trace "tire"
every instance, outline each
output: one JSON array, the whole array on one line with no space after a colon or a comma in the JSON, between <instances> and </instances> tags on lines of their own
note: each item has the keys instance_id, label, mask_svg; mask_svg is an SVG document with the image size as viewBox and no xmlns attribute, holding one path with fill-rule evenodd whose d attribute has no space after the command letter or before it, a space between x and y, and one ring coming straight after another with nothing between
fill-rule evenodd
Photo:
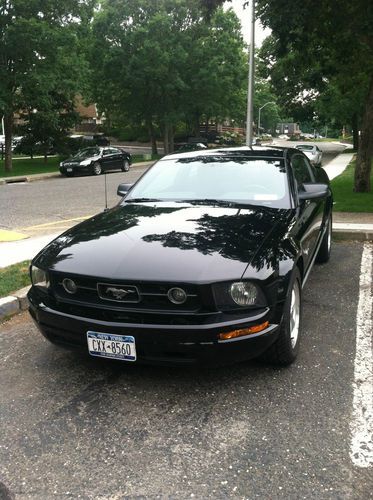
<instances>
[{"instance_id":1,"label":"tire","mask_svg":"<svg viewBox=\"0 0 373 500\"><path fill-rule=\"evenodd\" d=\"M320 247L317 254L316 259L315 259L317 263L324 263L328 262L331 252L332 225L332 216L331 213L327 222L327 228L322 240Z\"/></svg>"},{"instance_id":2,"label":"tire","mask_svg":"<svg viewBox=\"0 0 373 500\"><path fill-rule=\"evenodd\" d=\"M121 168L122 171L124 172L128 172L130 169L130 165L128 160L123 160L123 164Z\"/></svg>"},{"instance_id":3,"label":"tire","mask_svg":"<svg viewBox=\"0 0 373 500\"><path fill-rule=\"evenodd\" d=\"M102 172L102 168L100 163L99 162L95 162L92 167L92 171L93 175L100 175Z\"/></svg>"},{"instance_id":4,"label":"tire","mask_svg":"<svg viewBox=\"0 0 373 500\"><path fill-rule=\"evenodd\" d=\"M74 175L74 173L72 172L68 173L66 173L65 176L68 177L73 177Z\"/></svg>"},{"instance_id":5,"label":"tire","mask_svg":"<svg viewBox=\"0 0 373 500\"><path fill-rule=\"evenodd\" d=\"M289 286L289 292L284 305L284 312L278 338L263 355L263 359L275 365L286 366L294 362L299 352L300 336L302 313L302 296L301 277L298 268L296 268Z\"/></svg>"}]
</instances>

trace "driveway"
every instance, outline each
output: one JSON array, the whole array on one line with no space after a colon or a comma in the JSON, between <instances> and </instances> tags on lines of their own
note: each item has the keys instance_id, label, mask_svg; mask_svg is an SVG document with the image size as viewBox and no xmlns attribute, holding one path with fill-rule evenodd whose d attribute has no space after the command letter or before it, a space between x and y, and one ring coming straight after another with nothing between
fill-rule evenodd
<instances>
[{"instance_id":1,"label":"driveway","mask_svg":"<svg viewBox=\"0 0 373 500\"><path fill-rule=\"evenodd\" d=\"M1 359L0 363L1 397L0 479L19 499L76 499L166 498L365 499L372 498L373 447L369 437L372 414L371 336L372 332L371 285L372 245L354 243L334 244L332 258L329 264L315 267L304 290L304 324L301 351L297 362L287 369L277 369L258 362L253 362L213 369L169 369L97 361L84 355L62 350L50 345L38 332L26 313L0 325Z\"/></svg>"}]
</instances>

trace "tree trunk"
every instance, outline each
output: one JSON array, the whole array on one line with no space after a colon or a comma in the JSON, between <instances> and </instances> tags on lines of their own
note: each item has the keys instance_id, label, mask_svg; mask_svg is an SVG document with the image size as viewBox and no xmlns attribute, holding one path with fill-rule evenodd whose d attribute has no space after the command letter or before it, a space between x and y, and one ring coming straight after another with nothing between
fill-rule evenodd
<instances>
[{"instance_id":1,"label":"tree trunk","mask_svg":"<svg viewBox=\"0 0 373 500\"><path fill-rule=\"evenodd\" d=\"M147 125L149 136L151 142L152 152L153 155L157 155L158 153L156 139L154 129L154 128L151 118L148 122L147 120Z\"/></svg>"},{"instance_id":2,"label":"tree trunk","mask_svg":"<svg viewBox=\"0 0 373 500\"><path fill-rule=\"evenodd\" d=\"M4 116L4 122L5 144L5 172L12 172L12 146L13 126L14 120L13 113L6 113Z\"/></svg>"},{"instance_id":3,"label":"tree trunk","mask_svg":"<svg viewBox=\"0 0 373 500\"><path fill-rule=\"evenodd\" d=\"M194 119L194 128L193 132L195 137L199 137L200 135L200 117L199 113L196 113Z\"/></svg>"},{"instance_id":4,"label":"tree trunk","mask_svg":"<svg viewBox=\"0 0 373 500\"><path fill-rule=\"evenodd\" d=\"M359 144L359 129L358 118L357 113L354 113L352 117L353 140L353 148L356 152L358 150Z\"/></svg>"},{"instance_id":5,"label":"tree trunk","mask_svg":"<svg viewBox=\"0 0 373 500\"><path fill-rule=\"evenodd\" d=\"M373 153L373 136L372 132L373 128L373 78L372 76L370 83L369 89L365 104L365 108L362 123L360 142L358 151L355 171L354 188L354 192L370 192L371 190L370 178Z\"/></svg>"},{"instance_id":6,"label":"tree trunk","mask_svg":"<svg viewBox=\"0 0 373 500\"><path fill-rule=\"evenodd\" d=\"M175 152L174 151L174 128L172 124L170 124L169 129L169 153Z\"/></svg>"},{"instance_id":7,"label":"tree trunk","mask_svg":"<svg viewBox=\"0 0 373 500\"><path fill-rule=\"evenodd\" d=\"M169 152L169 126L168 122L165 122L164 127L164 153L166 156Z\"/></svg>"}]
</instances>

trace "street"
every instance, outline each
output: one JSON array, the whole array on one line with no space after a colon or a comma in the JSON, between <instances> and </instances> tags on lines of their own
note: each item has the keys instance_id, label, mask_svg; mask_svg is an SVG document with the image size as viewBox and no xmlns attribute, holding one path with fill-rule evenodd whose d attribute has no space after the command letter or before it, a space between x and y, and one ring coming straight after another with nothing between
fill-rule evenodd
<instances>
[{"instance_id":1,"label":"street","mask_svg":"<svg viewBox=\"0 0 373 500\"><path fill-rule=\"evenodd\" d=\"M43 234L60 233L69 227L79 222L82 217L90 216L102 211L105 206L105 175L100 176L85 176L69 178L61 177L30 183L17 183L0 186L0 212L2 216L0 222L0 229L13 230L32 236ZM115 172L106 174L108 199L108 207L112 206L119 201L116 191L119 183L123 182L134 183L148 167L140 167L134 164L129 173ZM323 150L323 165L327 164L339 153L344 150L344 146L331 143L318 143L319 147ZM289 146L290 142L278 141L279 144ZM291 143L292 147L297 143Z\"/></svg>"},{"instance_id":2,"label":"street","mask_svg":"<svg viewBox=\"0 0 373 500\"><path fill-rule=\"evenodd\" d=\"M0 325L1 360L0 364L2 444L0 450L1 480L18 499L81 498L85 499L156 498L364 499L372 498L372 468L361 464L356 456L356 430L354 369L361 274L372 274L361 265L363 244L357 243L334 244L330 263L314 268L304 290L303 336L299 358L289 369L276 369L258 361L220 368L171 369L104 362L52 346L39 333L26 312ZM94 207L88 199L82 202L82 214ZM103 182L103 178L82 178L82 182ZM77 179L58 179L58 183L79 183ZM372 245L365 244L365 255L372 255ZM125 174L107 176L117 183ZM36 183L48 192L49 182ZM368 326L372 318L364 317L359 320Z\"/></svg>"}]
</instances>

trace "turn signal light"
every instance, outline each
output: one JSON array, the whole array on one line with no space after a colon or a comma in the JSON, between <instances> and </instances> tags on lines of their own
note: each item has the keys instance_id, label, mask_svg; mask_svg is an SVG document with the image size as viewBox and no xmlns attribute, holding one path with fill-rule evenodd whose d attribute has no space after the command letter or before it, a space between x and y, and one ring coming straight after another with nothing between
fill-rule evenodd
<instances>
[{"instance_id":1,"label":"turn signal light","mask_svg":"<svg viewBox=\"0 0 373 500\"><path fill-rule=\"evenodd\" d=\"M242 336L245 336L263 331L265 329L269 326L269 322L268 321L264 322L264 323L247 328L235 330L225 333L220 333L218 336L219 340L227 340L235 338Z\"/></svg>"}]
</instances>

